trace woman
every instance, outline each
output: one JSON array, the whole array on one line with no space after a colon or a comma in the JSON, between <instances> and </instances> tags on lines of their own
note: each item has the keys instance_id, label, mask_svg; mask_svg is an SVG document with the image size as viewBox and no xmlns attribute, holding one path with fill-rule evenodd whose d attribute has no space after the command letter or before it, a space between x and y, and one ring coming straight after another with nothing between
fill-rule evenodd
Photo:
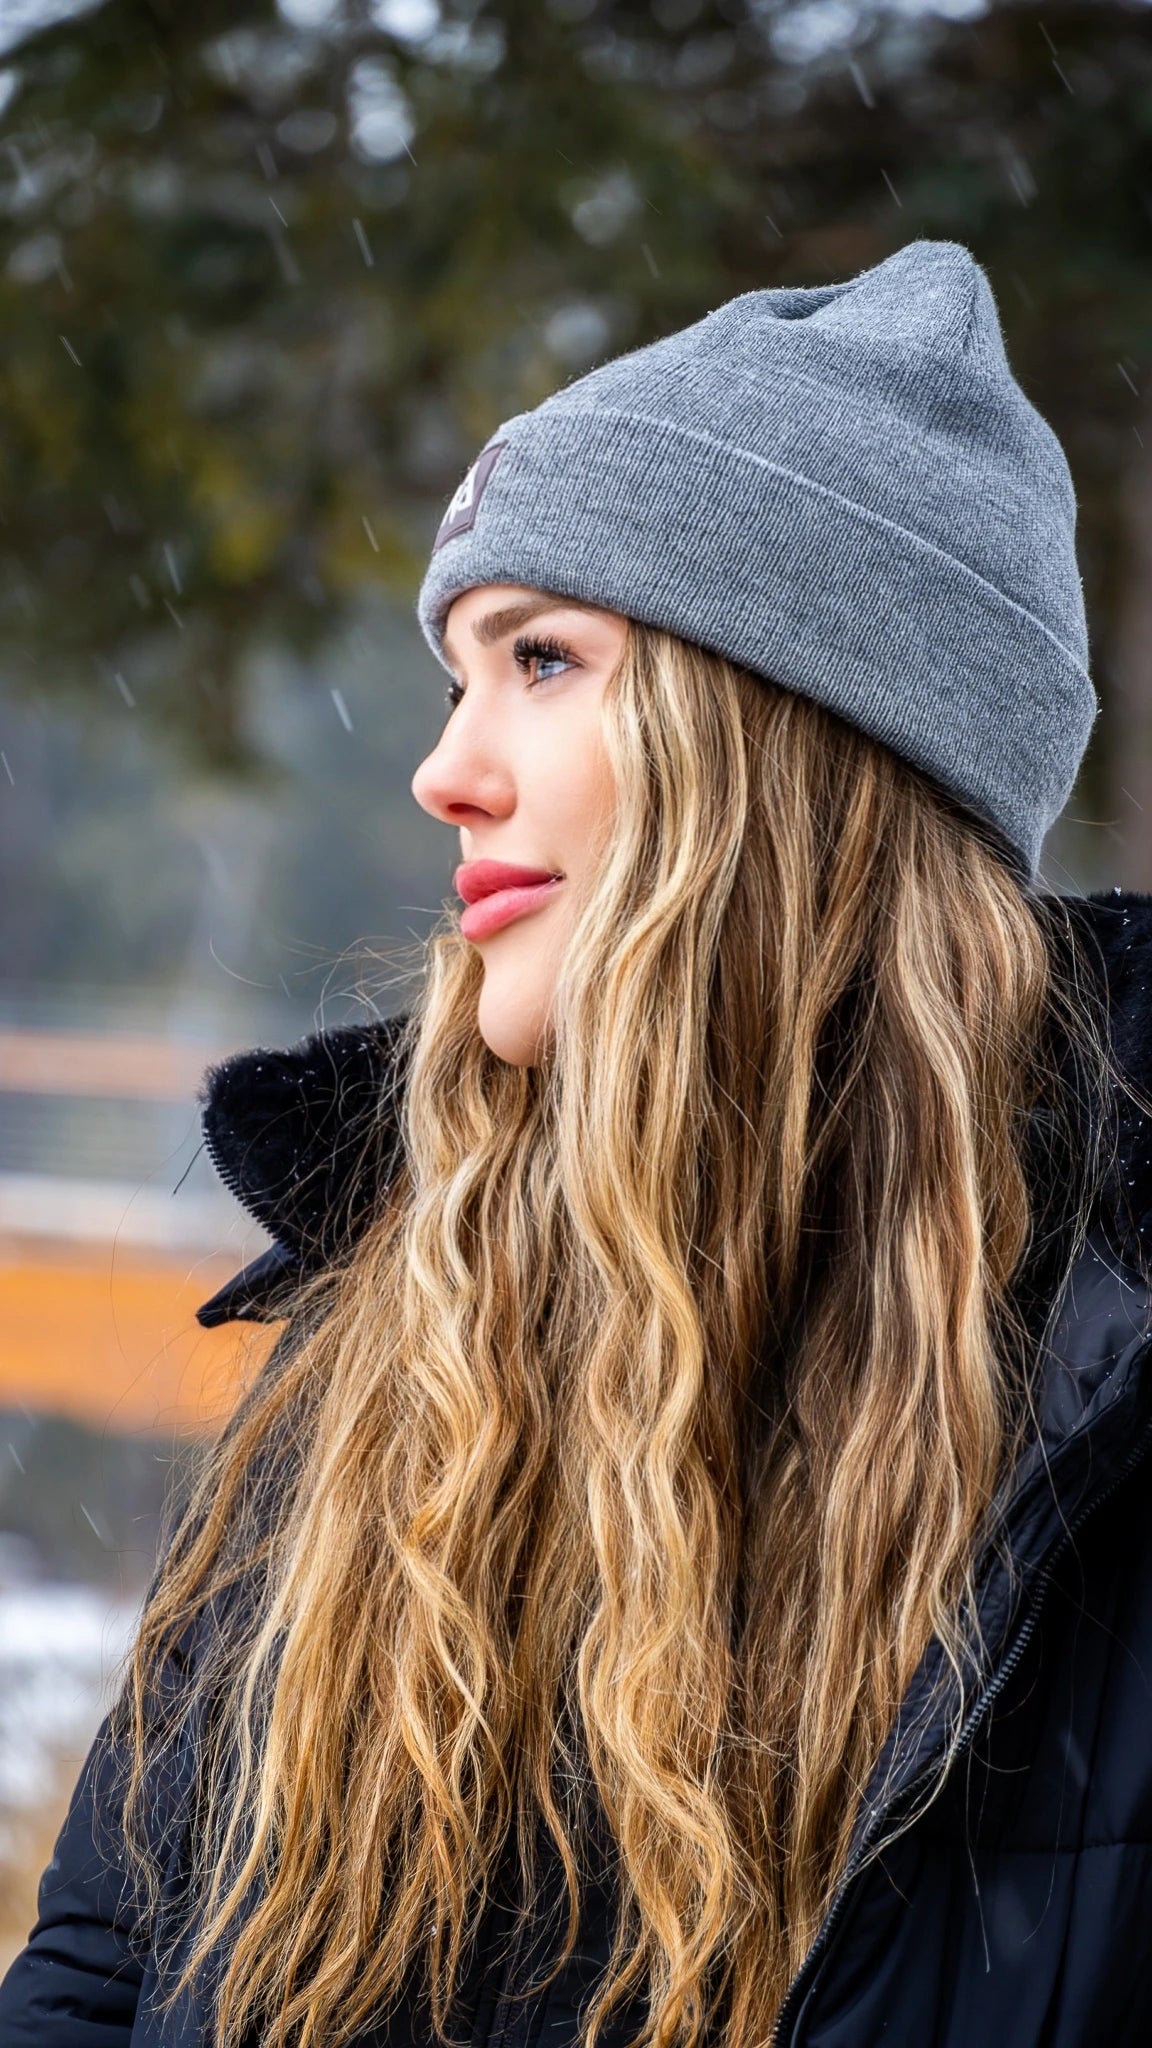
<instances>
[{"instance_id":1,"label":"woman","mask_svg":"<svg viewBox=\"0 0 1152 2048\"><path fill-rule=\"evenodd\" d=\"M218 1169L273 1241L200 1315L288 1320L170 1538L145 1609L125 1688L91 1754L41 1890L40 1920L0 1991L0 2039L105 2048L332 2048L332 2043L673 2044L1046 2048L1145 2042L1151 2034L1152 1287L1152 898L1051 896L1036 878L1042 837L1069 793L1094 718L1067 464L1009 370L987 279L959 245L918 241L845 285L750 292L668 339L609 362L498 429L447 508L418 603L429 645L453 676L446 729L412 783L419 804L459 835L461 922L433 937L417 999L400 1017L234 1058L208 1077L204 1130Z\"/></svg>"}]
</instances>

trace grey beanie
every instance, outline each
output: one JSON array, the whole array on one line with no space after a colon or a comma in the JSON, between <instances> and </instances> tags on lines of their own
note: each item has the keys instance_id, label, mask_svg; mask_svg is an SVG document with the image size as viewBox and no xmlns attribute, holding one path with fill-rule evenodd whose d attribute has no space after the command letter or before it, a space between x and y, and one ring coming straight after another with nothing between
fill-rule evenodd
<instances>
[{"instance_id":1,"label":"grey beanie","mask_svg":"<svg viewBox=\"0 0 1152 2048\"><path fill-rule=\"evenodd\" d=\"M846 283L754 290L735 297L685 329L608 360L495 429L442 517L416 605L421 628L440 662L446 613L455 597L479 583L514 582L576 597L671 631L826 706L928 774L1001 835L1009 863L1034 882L1044 834L1068 798L1096 715L1075 539L1076 497L1062 445L1011 375L989 279L965 246L918 239Z\"/></svg>"}]
</instances>

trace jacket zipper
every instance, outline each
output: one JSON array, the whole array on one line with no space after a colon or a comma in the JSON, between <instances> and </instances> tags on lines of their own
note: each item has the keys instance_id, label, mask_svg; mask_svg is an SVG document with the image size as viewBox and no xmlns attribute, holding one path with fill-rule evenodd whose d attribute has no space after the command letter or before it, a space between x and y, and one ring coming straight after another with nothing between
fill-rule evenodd
<instances>
[{"instance_id":1,"label":"jacket zipper","mask_svg":"<svg viewBox=\"0 0 1152 2048\"><path fill-rule=\"evenodd\" d=\"M507 2031L510 2011L509 1988L513 1981L512 1974L519 1952L519 1939L516 1938L506 1955L498 1992L484 2048L500 2048Z\"/></svg>"},{"instance_id":2,"label":"jacket zipper","mask_svg":"<svg viewBox=\"0 0 1152 2048\"><path fill-rule=\"evenodd\" d=\"M1034 1633L1054 1569L1083 1524L1113 1495L1152 1448L1152 1422L1146 1423L1136 1444L1115 1473L1108 1486L1066 1524L1064 1532L1035 1581L1029 1607L1010 1650L977 1699L949 1759L949 1771L974 1739L984 1718L1019 1664ZM791 1983L778 2010L769 2038L768 2048L785 2048L785 2027L793 2027L802 1995L843 1914L852 1883L881 1829L903 1805L910 1803L932 1776L931 1770L922 1772L894 1801L876 1811L844 1872L839 1887L809 1951Z\"/></svg>"}]
</instances>

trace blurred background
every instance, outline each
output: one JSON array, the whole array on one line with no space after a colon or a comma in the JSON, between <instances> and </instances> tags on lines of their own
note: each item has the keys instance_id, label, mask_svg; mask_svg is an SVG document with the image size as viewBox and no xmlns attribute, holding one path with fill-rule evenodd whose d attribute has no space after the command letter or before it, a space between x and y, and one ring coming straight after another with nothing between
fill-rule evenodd
<instances>
[{"instance_id":1,"label":"blurred background","mask_svg":"<svg viewBox=\"0 0 1152 2048\"><path fill-rule=\"evenodd\" d=\"M994 0L197 0L0 0L0 1965L27 1934L35 1884L147 1579L161 1510L269 1341L255 1325L200 1331L193 1309L265 1241L215 1182L200 1149L196 1094L206 1067L229 1050L396 1008L450 887L455 843L413 803L409 779L441 728L445 679L421 640L412 604L443 506L494 426L599 361L690 322L738 291L846 278L918 235L962 240L988 269L1018 378L1064 442L1078 488L1080 552L1102 710L1076 795L1049 843L1044 877L1055 888L1152 887L1152 6L1138 0L1038 5Z\"/></svg>"}]
</instances>

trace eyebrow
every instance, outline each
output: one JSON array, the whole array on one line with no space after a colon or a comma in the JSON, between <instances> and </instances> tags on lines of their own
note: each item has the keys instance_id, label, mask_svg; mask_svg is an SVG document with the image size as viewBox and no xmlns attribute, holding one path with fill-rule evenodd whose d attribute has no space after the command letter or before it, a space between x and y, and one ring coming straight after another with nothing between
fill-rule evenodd
<instances>
[{"instance_id":1,"label":"eyebrow","mask_svg":"<svg viewBox=\"0 0 1152 2048\"><path fill-rule=\"evenodd\" d=\"M545 611L572 609L592 613L599 611L600 607L579 599L555 595L529 599L495 609L483 614L471 624L473 637L480 646L492 646L511 632ZM450 662L458 659L446 633L442 640L442 648Z\"/></svg>"}]
</instances>

